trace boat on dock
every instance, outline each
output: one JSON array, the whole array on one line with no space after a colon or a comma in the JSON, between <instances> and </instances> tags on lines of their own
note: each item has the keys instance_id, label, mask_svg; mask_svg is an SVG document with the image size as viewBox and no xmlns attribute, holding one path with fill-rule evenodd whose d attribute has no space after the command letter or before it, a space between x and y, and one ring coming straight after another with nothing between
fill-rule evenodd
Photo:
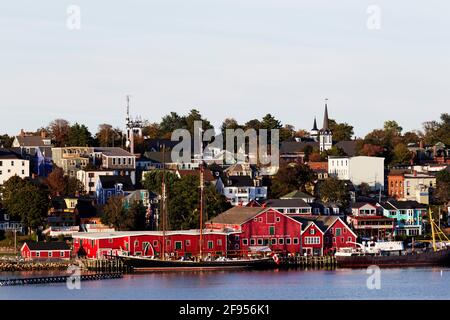
<instances>
[{"instance_id":1,"label":"boat on dock","mask_svg":"<svg viewBox=\"0 0 450 320\"><path fill-rule=\"evenodd\" d=\"M375 265L379 267L409 267L432 266L450 266L450 240L436 224L433 219L430 210L429 214L432 232L432 240L422 241L425 244L430 243L430 246L425 246L425 248L417 249L414 248L414 241L411 249L405 249L402 242L369 242L361 244L356 243L359 247L353 250L339 251L335 253L336 262L338 267L349 268L361 268ZM436 238L440 238L438 242Z\"/></svg>"}]
</instances>

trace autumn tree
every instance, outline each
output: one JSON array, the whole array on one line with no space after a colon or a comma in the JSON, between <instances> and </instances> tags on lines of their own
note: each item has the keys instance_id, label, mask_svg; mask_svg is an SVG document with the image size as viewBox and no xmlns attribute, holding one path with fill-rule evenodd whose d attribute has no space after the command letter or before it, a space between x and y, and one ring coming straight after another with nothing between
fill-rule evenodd
<instances>
[{"instance_id":1,"label":"autumn tree","mask_svg":"<svg viewBox=\"0 0 450 320\"><path fill-rule=\"evenodd\" d=\"M332 202L339 204L342 207L346 207L350 200L350 195L347 188L345 182L334 177L330 177L322 181L318 182L317 193L318 198L325 203Z\"/></svg>"},{"instance_id":2,"label":"autumn tree","mask_svg":"<svg viewBox=\"0 0 450 320\"><path fill-rule=\"evenodd\" d=\"M81 181L80 181L74 177L70 177L67 175L65 175L63 169L56 166L48 176L45 182L48 187L49 191L52 196L74 196L80 194L84 192L84 187Z\"/></svg>"},{"instance_id":3,"label":"autumn tree","mask_svg":"<svg viewBox=\"0 0 450 320\"><path fill-rule=\"evenodd\" d=\"M55 119L48 125L47 130L49 132L52 139L56 147L63 147L67 145L68 143L69 134L70 130L70 125L68 121L63 119Z\"/></svg>"},{"instance_id":4,"label":"autumn tree","mask_svg":"<svg viewBox=\"0 0 450 320\"><path fill-rule=\"evenodd\" d=\"M122 133L120 129L118 128L113 128L113 126L109 124L101 124L98 128L98 132L97 132L95 137L99 146L102 147L110 147L115 146L119 147L123 144L122 137Z\"/></svg>"},{"instance_id":5,"label":"autumn tree","mask_svg":"<svg viewBox=\"0 0 450 320\"><path fill-rule=\"evenodd\" d=\"M111 226L118 230L121 230L125 228L125 216L126 212L123 203L123 196L113 196L108 199L107 203L103 207L103 214L101 217L101 221L103 224Z\"/></svg>"},{"instance_id":6,"label":"autumn tree","mask_svg":"<svg viewBox=\"0 0 450 320\"><path fill-rule=\"evenodd\" d=\"M436 188L434 192L434 197L438 202L442 204L446 204L450 202L450 172L446 170L441 170L443 171L439 171L436 175Z\"/></svg>"},{"instance_id":7,"label":"autumn tree","mask_svg":"<svg viewBox=\"0 0 450 320\"><path fill-rule=\"evenodd\" d=\"M306 191L308 183L314 182L314 174L312 170L307 166L303 164L294 164L292 165L285 165L280 167L277 173L272 180L272 184L270 190L272 198L277 198L294 190Z\"/></svg>"}]
</instances>

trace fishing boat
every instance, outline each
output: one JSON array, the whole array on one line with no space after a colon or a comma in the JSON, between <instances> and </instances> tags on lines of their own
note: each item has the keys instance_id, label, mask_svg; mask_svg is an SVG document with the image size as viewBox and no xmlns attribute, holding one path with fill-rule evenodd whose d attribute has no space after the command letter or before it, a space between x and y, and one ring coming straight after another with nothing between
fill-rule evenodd
<instances>
[{"instance_id":1,"label":"fishing boat","mask_svg":"<svg viewBox=\"0 0 450 320\"><path fill-rule=\"evenodd\" d=\"M432 245L419 249L414 249L414 241L411 249L405 249L402 242L384 242L356 244L359 246L355 249L349 250L349 249L336 252L335 256L338 267L351 268L361 268L375 265L379 267L407 267L430 266L450 266L450 241L441 229L437 226L432 217L431 211L429 211L429 215L432 232L432 240L422 241L422 243L429 243ZM438 242L436 238L440 238Z\"/></svg>"},{"instance_id":2,"label":"fishing boat","mask_svg":"<svg viewBox=\"0 0 450 320\"><path fill-rule=\"evenodd\" d=\"M277 266L279 261L277 256L269 256L242 258L233 258L204 256L203 251L203 235L204 231L203 226L203 214L204 198L203 194L204 188L204 169L202 163L200 166L200 188L199 223L200 227L199 232L199 252L198 256L186 258L182 257L178 259L174 259L168 251L167 253L165 247L168 222L166 198L165 169L165 160L163 157L163 167L161 207L162 221L161 225L163 238L160 257L131 256L126 252L119 254L118 258L122 260L124 264L130 267L135 271L172 271L195 270L213 270L222 269L251 268L255 269L268 268L273 268ZM164 149L163 145L163 154L165 154Z\"/></svg>"}]
</instances>

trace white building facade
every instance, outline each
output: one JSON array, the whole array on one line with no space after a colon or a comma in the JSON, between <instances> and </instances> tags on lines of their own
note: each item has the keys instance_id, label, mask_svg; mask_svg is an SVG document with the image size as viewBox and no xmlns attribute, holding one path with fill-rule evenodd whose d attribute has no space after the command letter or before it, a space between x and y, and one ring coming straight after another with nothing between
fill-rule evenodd
<instances>
[{"instance_id":1,"label":"white building facade","mask_svg":"<svg viewBox=\"0 0 450 320\"><path fill-rule=\"evenodd\" d=\"M21 178L25 178L30 176L30 164L29 160L23 159L19 156L13 152L3 150L2 152L0 149L0 185L3 185L7 180L16 175Z\"/></svg>"},{"instance_id":2,"label":"white building facade","mask_svg":"<svg viewBox=\"0 0 450 320\"><path fill-rule=\"evenodd\" d=\"M328 172L330 176L338 178L340 180L350 180L356 187L362 183L367 183L373 190L384 190L384 158L380 157L357 156L355 157L328 157Z\"/></svg>"},{"instance_id":3,"label":"white building facade","mask_svg":"<svg viewBox=\"0 0 450 320\"><path fill-rule=\"evenodd\" d=\"M114 171L113 170L109 171L103 170L80 170L76 173L77 175L77 179L83 184L85 192L91 195L95 194L97 186L98 177L101 176L110 176L114 175Z\"/></svg>"}]
</instances>

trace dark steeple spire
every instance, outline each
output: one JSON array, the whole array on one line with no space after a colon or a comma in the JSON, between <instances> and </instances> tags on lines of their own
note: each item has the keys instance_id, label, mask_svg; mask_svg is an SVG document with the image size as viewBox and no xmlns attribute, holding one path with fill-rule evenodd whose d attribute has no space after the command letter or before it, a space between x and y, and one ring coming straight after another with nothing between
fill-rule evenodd
<instances>
[{"instance_id":1,"label":"dark steeple spire","mask_svg":"<svg viewBox=\"0 0 450 320\"><path fill-rule=\"evenodd\" d=\"M318 131L316 120L316 117L314 117L314 121L312 131Z\"/></svg>"},{"instance_id":2,"label":"dark steeple spire","mask_svg":"<svg viewBox=\"0 0 450 320\"><path fill-rule=\"evenodd\" d=\"M327 100L329 99L325 99L325 110L324 115L323 126L322 130L324 131L329 130L329 122L327 106Z\"/></svg>"}]
</instances>

